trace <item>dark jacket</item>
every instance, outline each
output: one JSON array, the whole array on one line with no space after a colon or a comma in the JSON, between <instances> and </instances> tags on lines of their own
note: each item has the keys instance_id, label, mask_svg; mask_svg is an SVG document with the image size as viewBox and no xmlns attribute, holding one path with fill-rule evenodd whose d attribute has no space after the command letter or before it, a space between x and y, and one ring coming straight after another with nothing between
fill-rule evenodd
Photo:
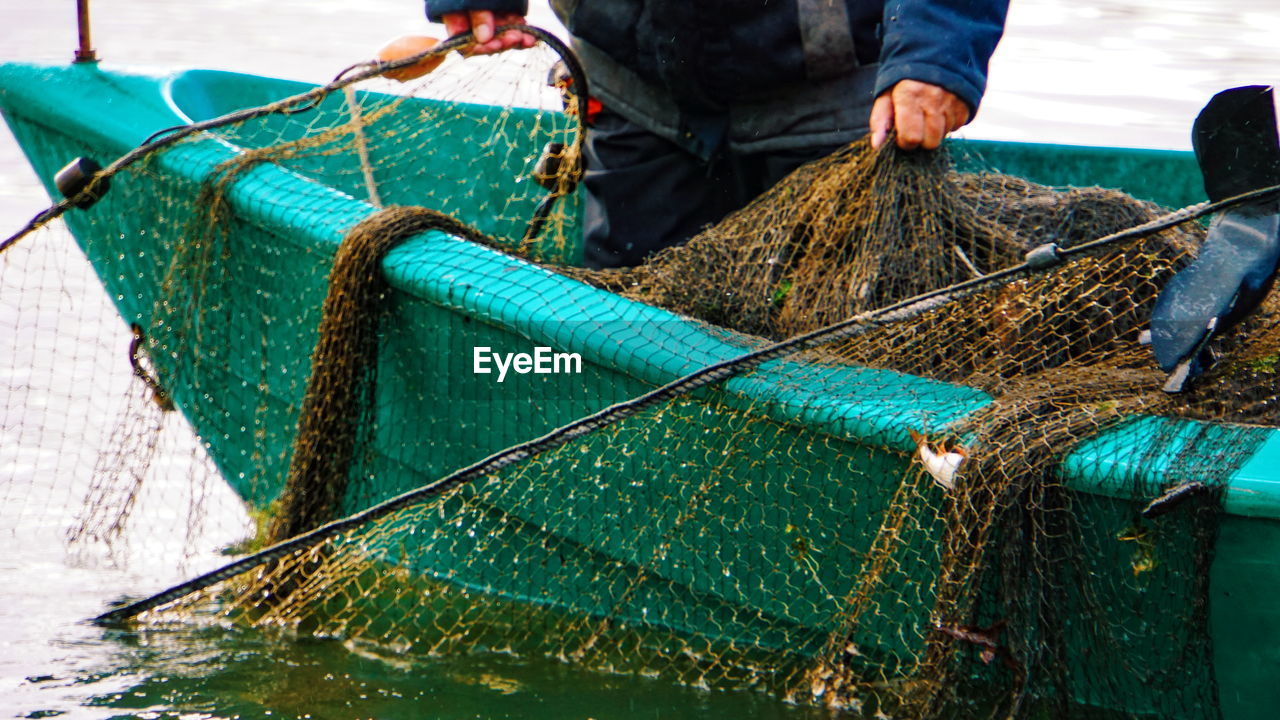
<instances>
[{"instance_id":1,"label":"dark jacket","mask_svg":"<svg viewBox=\"0 0 1280 720\"><path fill-rule=\"evenodd\" d=\"M985 90L988 61L1002 33L1009 0L552 0L553 6L572 34L596 93L606 103L641 124L705 157L721 140L771 150L802 138L799 142L824 141L864 133L871 100L901 80L913 79L941 86L964 100L975 113ZM426 0L428 17L464 10L525 11L523 0Z\"/></svg>"}]
</instances>

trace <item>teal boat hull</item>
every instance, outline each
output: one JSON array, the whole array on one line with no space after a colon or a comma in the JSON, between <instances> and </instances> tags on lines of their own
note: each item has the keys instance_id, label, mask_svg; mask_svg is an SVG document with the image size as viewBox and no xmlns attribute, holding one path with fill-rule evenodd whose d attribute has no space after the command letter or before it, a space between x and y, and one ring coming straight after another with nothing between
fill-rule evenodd
<instances>
[{"instance_id":1,"label":"teal boat hull","mask_svg":"<svg viewBox=\"0 0 1280 720\"><path fill-rule=\"evenodd\" d=\"M742 351L745 344L698 323L612 295L482 246L430 231L393 250L383 265L392 290L379 353L375 452L345 500L352 511L431 481L463 465ZM652 602L673 607L671 631L714 636L732 628L732 640L775 648L806 635L813 645L787 648L800 655L816 653L839 613L831 598L848 594L850 573L815 571L793 558L794 537L779 537L777 527L840 528L839 537L804 539L818 552L869 548L876 525L845 518L856 499L880 510L909 463L904 427L922 427L921 398L927 398L932 425L968 415L991 401L980 391L884 371L833 367L820 384L793 387L784 364L739 377L672 410L676 419L717 432L757 426L805 451L805 457L774 458L761 450L740 449L741 499L771 498L768 514L745 511L729 496L717 511L736 520L724 536L676 543L679 547L734 546L715 566L750 583L725 583L695 551L674 555L652 568L655 580L632 597L633 607L598 610L638 614ZM345 231L377 209L360 199L359 172L334 173L351 179L349 187L261 164L227 187L235 246L214 288L222 335L203 338L209 354L171 393L231 486L254 507L266 508L279 492L287 465L329 266ZM103 70L91 65L55 68L15 65L0 66L0 109L53 198L52 175L71 158L85 154L105 162L127 152L156 130L279 99L308 86L256 76L195 70L161 77ZM1214 668L1227 718L1267 718L1280 703L1280 602L1280 432L1273 431L1229 479L1211 579ZM174 238L152 228L178 228L189 206L165 207L149 201L163 182L166 196L185 189L191 198L220 164L236 156L236 145L212 140L185 144L158 157L147 173L122 175L98 205L66 214L66 221L126 321L149 326ZM965 145L985 166L1048 184L1104 185L1176 207L1202 199L1194 161L1189 153L974 142ZM650 539L680 531L651 516L628 488L606 488L578 499L577 516L612 522L611 542L590 522L557 524L551 507L526 506L515 519L496 506L476 526L521 548L553 526L558 553L570 547L584 584L595 568L618 562L641 564ZM1077 448L1060 467L1070 483L1117 523L1133 515L1136 487L1159 487L1176 452L1154 463L1144 452L1156 419L1137 417ZM591 611L598 589L567 584L558 599L516 572L462 571L469 548L457 543L450 549L420 548L421 573L508 599ZM515 353L542 345L583 356L582 374L525 375L502 382L473 372L472 347ZM439 207L499 237L519 237L522 227L468 210L474 178L445 177ZM642 490L659 498L689 492L676 459L649 459L649 467L671 467ZM485 107L464 106L451 130L460 152L488 126ZM274 131L236 139L244 148L281 139ZM1135 687L1131 713L1155 704ZM419 186L386 201L412 203L423 194ZM1091 538L1107 562L1109 534ZM547 248L570 262L576 249ZM272 316L292 316L298 322L271 325ZM916 626L928 625L927 608L920 608ZM780 625L800 630L775 636Z\"/></svg>"}]
</instances>

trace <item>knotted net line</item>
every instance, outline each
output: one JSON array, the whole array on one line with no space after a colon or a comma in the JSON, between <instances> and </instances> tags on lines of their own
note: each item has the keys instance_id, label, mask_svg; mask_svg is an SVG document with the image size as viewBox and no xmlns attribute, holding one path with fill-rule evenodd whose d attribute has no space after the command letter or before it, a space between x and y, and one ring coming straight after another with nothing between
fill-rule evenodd
<instances>
[{"instance_id":1,"label":"knotted net line","mask_svg":"<svg viewBox=\"0 0 1280 720\"><path fill-rule=\"evenodd\" d=\"M593 272L573 267L577 196L567 194L552 210L538 243L525 235L548 191L530 178L547 141L577 147L577 129L541 84L555 55L535 54L519 68L491 67L541 88L492 107L457 102L476 86L470 73L432 75L406 94L328 92L310 112L251 117L210 131L229 146L198 182L175 175L166 158L189 162L206 138L180 142L114 177L112 189L75 230L89 257L105 261L123 237L146 248L122 270L121 314L141 327L152 372L202 440L224 478L261 516L259 542L286 541L274 550L141 614L144 624L219 622L336 638L396 656L491 652L554 657L607 671L644 673L711 688L762 688L792 700L899 717L1076 715L1084 708L1123 715L1212 716L1219 706L1208 622L1208 585L1222 486L1276 426L1274 300L1225 342L1222 362L1188 395L1167 397L1139 335L1161 284L1196 251L1204 229L1190 222L894 315L879 310L1019 264L1027 250L1050 241L1068 248L1155 219L1163 210L1111 190L1050 188L995 173L957 173L945 153L874 152L861 142L801 168L742 211L635 270ZM576 341L588 371L504 385L471 371L472 349ZM931 448L966 453L954 477L939 480L923 470L908 431L924 432ZM768 355L657 396L645 391L703 367L765 349ZM1207 488L1153 519L1140 512L1151 499L1186 480ZM372 202L429 208L367 222ZM282 232L292 207L313 231ZM405 240L408 230L443 229L478 245L436 234ZM399 495L387 509L339 520ZM338 363L333 383L321 383L326 360ZM579 434L559 430L600 412ZM853 331L822 334L840 321Z\"/></svg>"}]
</instances>

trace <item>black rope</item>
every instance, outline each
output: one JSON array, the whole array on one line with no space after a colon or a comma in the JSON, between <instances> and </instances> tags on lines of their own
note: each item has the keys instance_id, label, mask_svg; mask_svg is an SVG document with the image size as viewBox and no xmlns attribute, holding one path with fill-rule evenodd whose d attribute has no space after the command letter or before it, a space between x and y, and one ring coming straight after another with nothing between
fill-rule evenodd
<instances>
[{"instance_id":1,"label":"black rope","mask_svg":"<svg viewBox=\"0 0 1280 720\"><path fill-rule=\"evenodd\" d=\"M316 544L410 506L416 505L507 467L618 422L668 400L723 381L762 364L820 345L852 338L874 327L909 319L985 288L1002 285L1129 240L1136 240L1220 210L1280 192L1280 184L1216 202L1193 205L1144 223L1070 248L1051 247L1055 263L1037 259L850 317L843 321L710 365L631 399L610 406L565 425L535 439L508 448L432 482L347 517L322 526L136 602L114 609L95 618L94 622L105 624L119 623ZM1027 254L1034 256L1040 248Z\"/></svg>"},{"instance_id":2,"label":"black rope","mask_svg":"<svg viewBox=\"0 0 1280 720\"><path fill-rule=\"evenodd\" d=\"M581 167L581 148L585 138L589 98L588 78L575 53L558 38L544 32L545 37L539 36L542 41L547 44L560 55L572 80L569 91L575 94L577 99L576 115L578 124L574 145L574 152L569 154L574 167L559 167L559 173L570 173L576 176ZM539 204L527 225L520 246L526 252L531 249L531 243L539 237L552 210L559 199L576 187L577 177L570 183L560 176L553 189ZM495 30L495 35L511 29L520 29L524 26L504 26Z\"/></svg>"},{"instance_id":3,"label":"black rope","mask_svg":"<svg viewBox=\"0 0 1280 720\"><path fill-rule=\"evenodd\" d=\"M328 84L269 104L235 111L209 120L165 128L152 133L144 142L100 171L77 193L56 203L37 214L19 230L0 243L0 253L4 252L25 236L59 217L79 202L93 196L102 182L148 155L194 134L274 114L292 114L312 109L326 96L347 86L376 77L388 71L411 66L428 57L443 55L471 44L473 40L471 31L453 36L425 51L398 60L386 62L373 61L354 64L343 70ZM502 26L501 31L516 30L532 35L556 51L571 69L576 68L575 79L581 76L581 66L565 44L547 30L527 25ZM585 77L581 77L584 94L586 90Z\"/></svg>"},{"instance_id":4,"label":"black rope","mask_svg":"<svg viewBox=\"0 0 1280 720\"><path fill-rule=\"evenodd\" d=\"M150 145L162 136L185 129L190 124L181 124L157 130L150 135L137 147L144 147ZM378 64L365 61L358 63L352 64L335 75L328 85L333 85L342 81L347 74L359 68ZM308 103L295 108L280 109L276 112L280 114L291 115L315 109L319 105L320 99L314 99ZM389 66L381 66L381 73L389 69L394 69ZM436 48L432 48L426 55L438 50Z\"/></svg>"}]
</instances>

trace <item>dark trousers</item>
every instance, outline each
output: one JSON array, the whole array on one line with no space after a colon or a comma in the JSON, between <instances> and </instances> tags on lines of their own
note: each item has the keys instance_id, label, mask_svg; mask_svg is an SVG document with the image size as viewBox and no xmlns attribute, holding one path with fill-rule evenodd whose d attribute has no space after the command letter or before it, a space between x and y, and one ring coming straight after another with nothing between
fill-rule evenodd
<instances>
[{"instance_id":1,"label":"dark trousers","mask_svg":"<svg viewBox=\"0 0 1280 720\"><path fill-rule=\"evenodd\" d=\"M593 269L635 266L658 250L684 243L704 228L742 207L800 165L833 152L838 146L829 146L744 155L725 152L708 163L668 141L654 135L606 108L595 117L585 145L584 265Z\"/></svg>"}]
</instances>

